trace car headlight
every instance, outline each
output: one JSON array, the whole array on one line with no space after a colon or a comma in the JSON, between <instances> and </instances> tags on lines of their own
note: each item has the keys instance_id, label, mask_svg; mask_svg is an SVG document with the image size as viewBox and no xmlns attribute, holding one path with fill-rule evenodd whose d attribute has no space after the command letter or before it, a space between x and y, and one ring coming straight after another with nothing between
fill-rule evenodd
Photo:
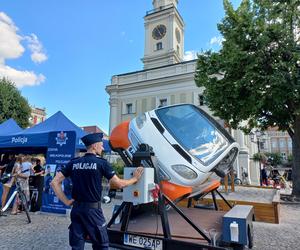
<instances>
[{"instance_id":1,"label":"car headlight","mask_svg":"<svg viewBox=\"0 0 300 250\"><path fill-rule=\"evenodd\" d=\"M196 179L198 176L196 172L190 168L184 165L172 165L171 167L177 174L186 179L191 180Z\"/></svg>"},{"instance_id":2,"label":"car headlight","mask_svg":"<svg viewBox=\"0 0 300 250\"><path fill-rule=\"evenodd\" d=\"M136 117L136 123L138 128L140 129L144 126L146 119L146 114L144 113L142 114L140 114L140 115Z\"/></svg>"}]
</instances>

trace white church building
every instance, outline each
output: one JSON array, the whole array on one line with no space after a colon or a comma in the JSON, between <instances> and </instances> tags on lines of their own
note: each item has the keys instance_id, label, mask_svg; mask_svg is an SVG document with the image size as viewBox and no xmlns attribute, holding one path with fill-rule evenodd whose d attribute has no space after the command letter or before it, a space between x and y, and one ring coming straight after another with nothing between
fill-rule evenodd
<instances>
[{"instance_id":1,"label":"white church building","mask_svg":"<svg viewBox=\"0 0 300 250\"><path fill-rule=\"evenodd\" d=\"M147 11L144 18L145 36L145 43L144 56L142 59L144 66L143 70L112 76L111 83L106 86L106 90L110 97L109 101L110 109L110 122L109 126L110 132L117 125L123 121L128 120L146 111L151 110L160 106L183 103L189 103L198 106L206 112L211 114L210 110L205 105L203 95L203 89L196 86L194 78L197 60L184 61L184 21L177 9L178 0L153 0L153 10ZM249 180L252 184L259 184L259 169L258 164L253 162L250 157L256 149L256 144L250 142L249 137L238 130L231 130L231 134L240 145L240 152L235 166L238 176L241 176L241 169L243 168L248 172Z\"/></svg>"}]
</instances>

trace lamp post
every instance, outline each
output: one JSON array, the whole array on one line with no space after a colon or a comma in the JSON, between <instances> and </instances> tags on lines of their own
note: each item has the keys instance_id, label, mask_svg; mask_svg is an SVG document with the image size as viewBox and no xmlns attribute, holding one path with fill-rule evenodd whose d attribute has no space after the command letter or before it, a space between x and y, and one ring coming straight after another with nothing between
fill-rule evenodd
<instances>
[{"instance_id":1,"label":"lamp post","mask_svg":"<svg viewBox=\"0 0 300 250\"><path fill-rule=\"evenodd\" d=\"M260 158L259 161L259 168L260 182L260 186L262 186L262 173L261 160L261 156L260 154L261 150L260 143L265 141L265 133L262 131L257 130L253 132L250 132L250 138L251 142L255 143L257 144L258 154ZM255 138L256 136L256 140L255 142Z\"/></svg>"}]
</instances>

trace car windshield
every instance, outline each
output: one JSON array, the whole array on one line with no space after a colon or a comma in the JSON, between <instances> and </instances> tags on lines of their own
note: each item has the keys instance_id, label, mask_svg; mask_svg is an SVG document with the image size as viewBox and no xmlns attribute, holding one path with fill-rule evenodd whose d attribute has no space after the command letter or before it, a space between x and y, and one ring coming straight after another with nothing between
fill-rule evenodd
<instances>
[{"instance_id":1,"label":"car windshield","mask_svg":"<svg viewBox=\"0 0 300 250\"><path fill-rule=\"evenodd\" d=\"M201 161L206 165L212 162L227 148L229 143L225 136L216 128L214 124L207 119L197 108L191 105L181 105L177 106L162 108L155 111L159 119L172 136L177 140L179 144L185 148L189 153Z\"/></svg>"}]
</instances>

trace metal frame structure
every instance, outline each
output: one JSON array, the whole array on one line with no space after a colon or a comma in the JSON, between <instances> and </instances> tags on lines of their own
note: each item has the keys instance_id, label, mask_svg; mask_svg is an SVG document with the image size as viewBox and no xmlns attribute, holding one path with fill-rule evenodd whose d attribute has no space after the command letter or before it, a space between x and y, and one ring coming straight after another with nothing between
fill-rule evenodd
<instances>
[{"instance_id":1,"label":"metal frame structure","mask_svg":"<svg viewBox=\"0 0 300 250\"><path fill-rule=\"evenodd\" d=\"M166 196L162 192L158 192L158 213L160 216L163 233L163 237L152 236L148 236L144 234L134 233L128 231L128 227L133 208L133 202L123 202L111 218L107 225L108 234L110 239L110 246L122 249L142 249L129 246L124 244L124 235L127 234L161 240L163 243L163 250L177 250L187 247L191 250L209 249L224 250L227 249L219 246L214 246L210 237L207 232L193 223L190 219L176 204L187 196L183 197L175 203ZM167 213L166 203L172 207L194 230L196 230L207 243L208 244L202 244L176 240L172 238ZM133 165L134 166L139 166L142 162L149 166L154 168L155 172L155 183L160 183L159 171L154 154L151 149L147 144L141 144L140 149L136 151L131 160L126 153L120 149L114 150L119 153L121 157L127 166ZM215 192L221 197L230 208L232 207L220 193L216 188L205 193L198 194L198 196L192 197L194 196L188 197L188 207L191 207L191 202L193 198L199 199L211 192L216 210L218 210L216 199ZM121 225L120 230L111 229L111 227L115 220L121 214Z\"/></svg>"}]
</instances>

